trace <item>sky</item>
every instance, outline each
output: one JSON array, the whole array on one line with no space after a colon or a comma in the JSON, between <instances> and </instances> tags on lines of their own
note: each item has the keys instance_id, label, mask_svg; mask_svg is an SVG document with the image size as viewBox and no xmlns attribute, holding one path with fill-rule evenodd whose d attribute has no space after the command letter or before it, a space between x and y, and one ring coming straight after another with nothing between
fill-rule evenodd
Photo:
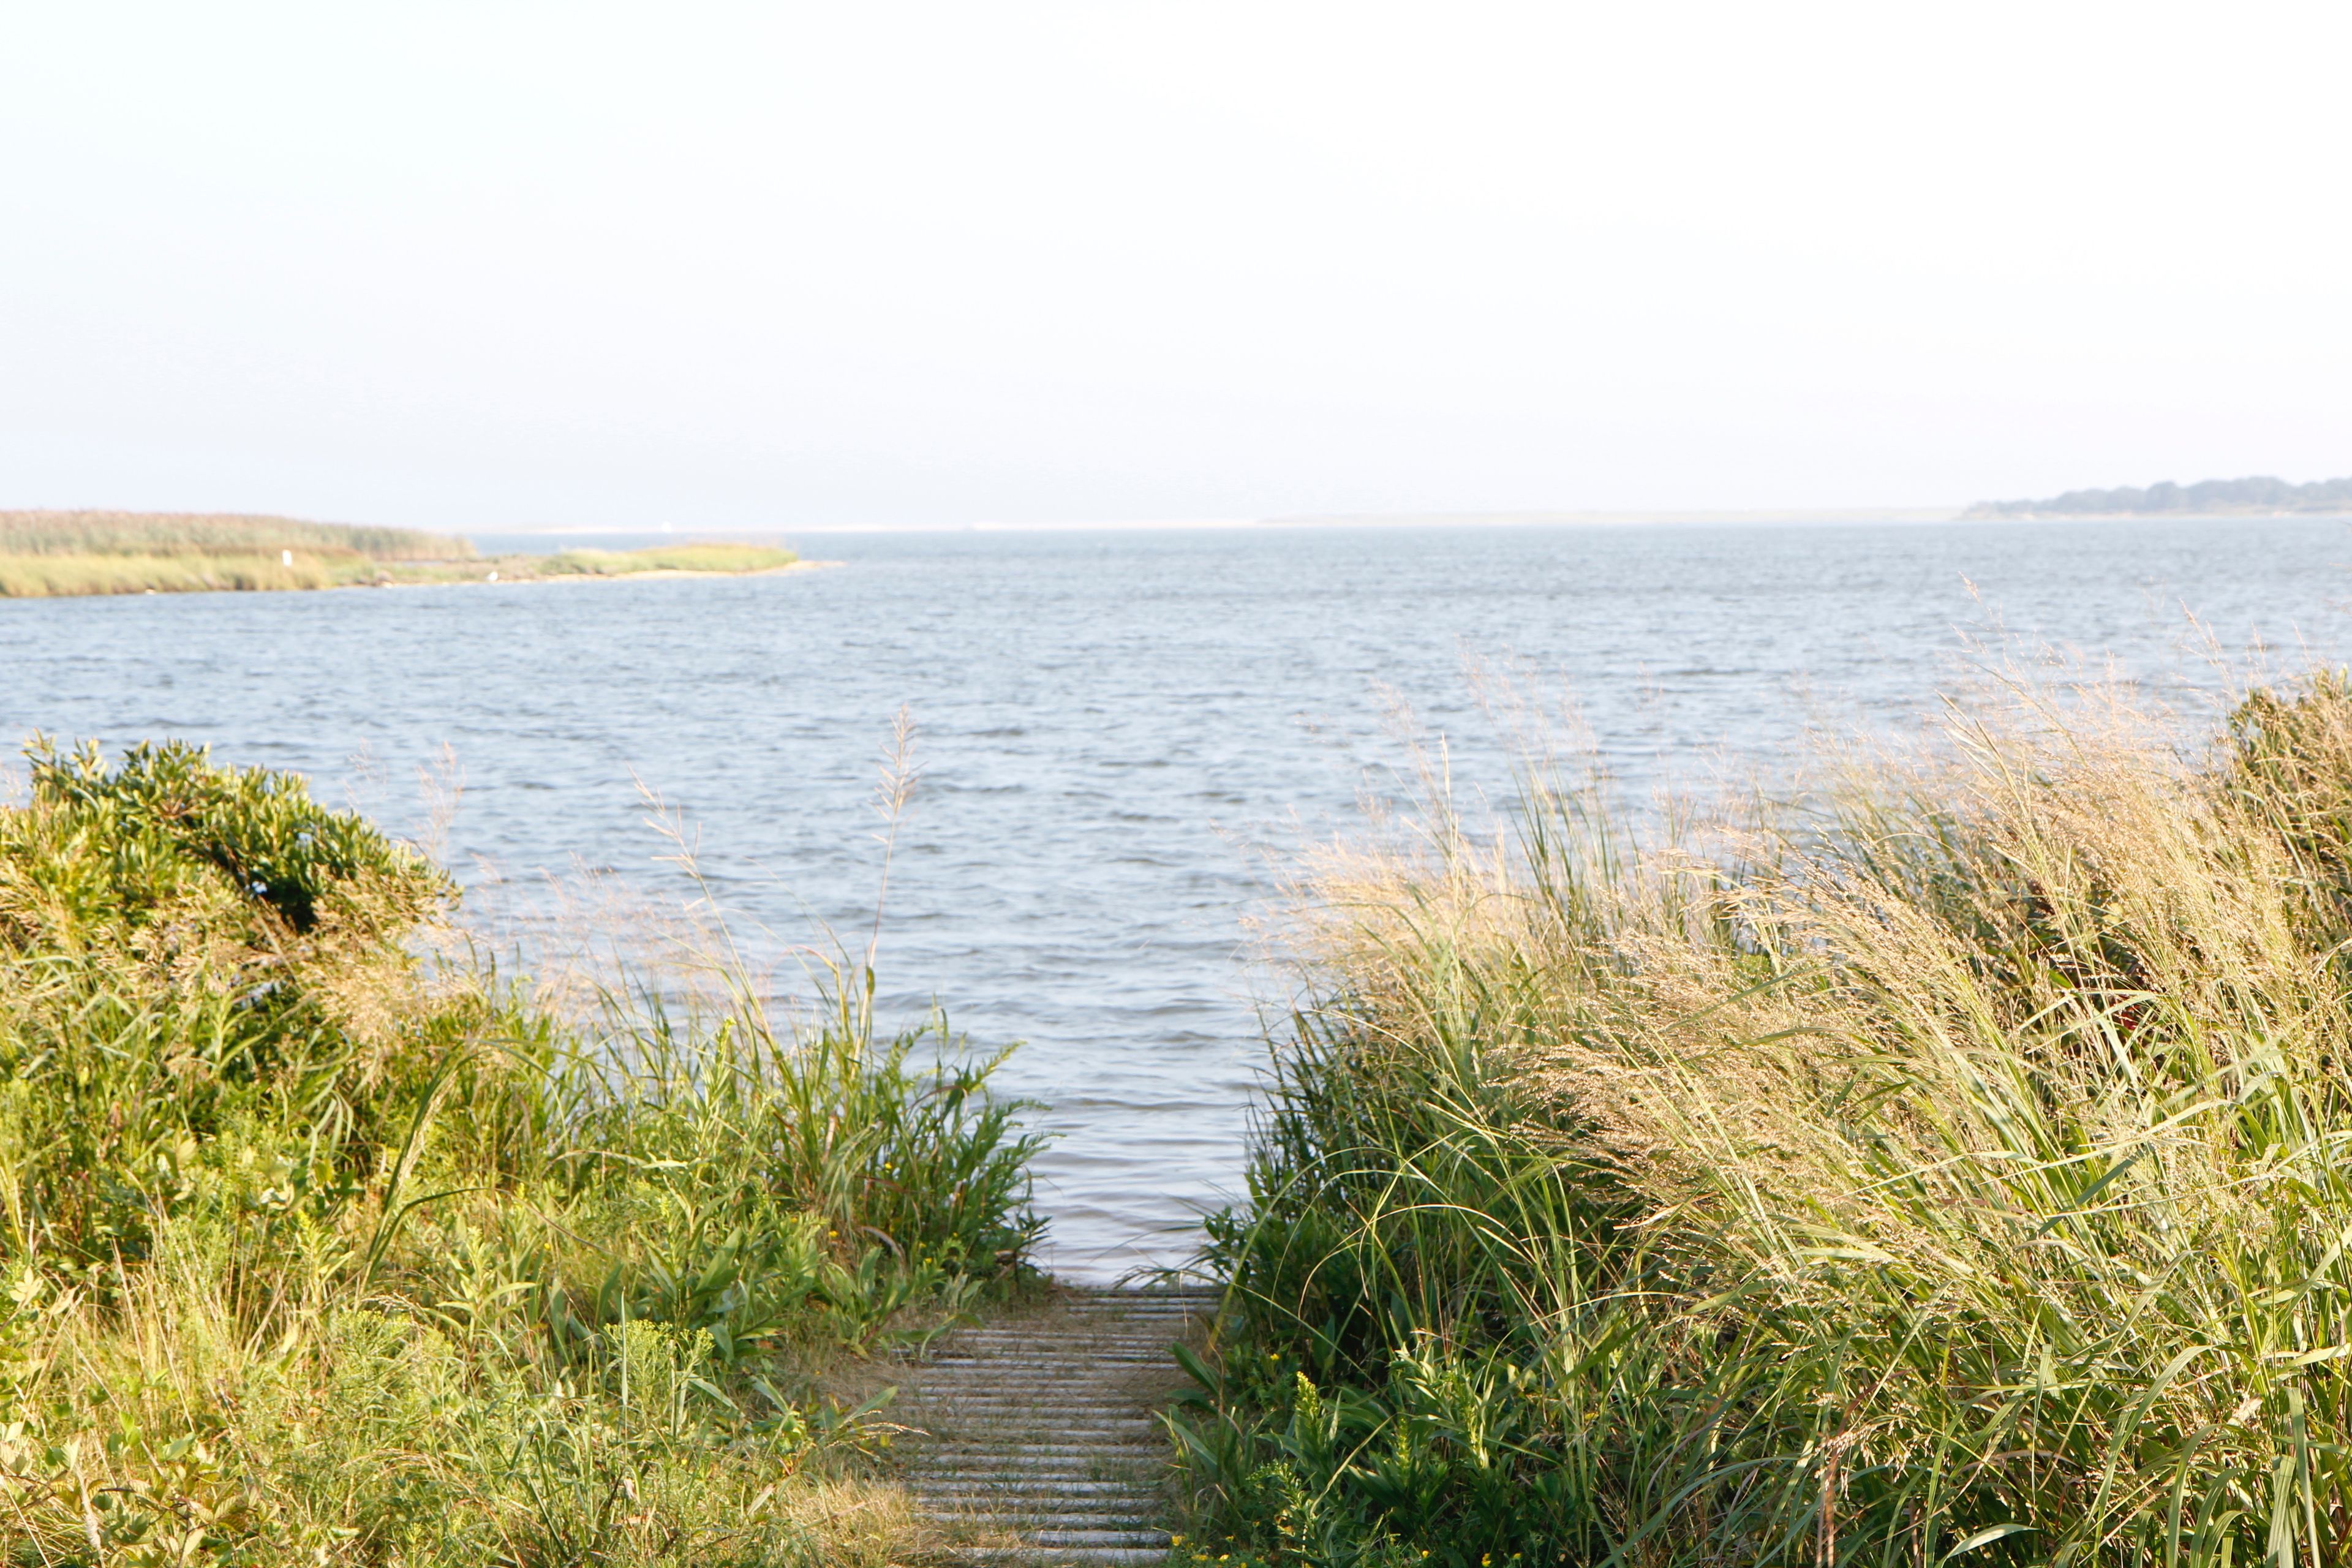
<instances>
[{"instance_id":1,"label":"sky","mask_svg":"<svg viewBox=\"0 0 2352 1568\"><path fill-rule=\"evenodd\" d=\"M2335 5L1865 4L1088 4L157 5L0 1L0 504L247 510L455 529L721 529L1236 519L1313 514L1932 506L2168 479L2352 474L2352 130L2339 90L2352 8Z\"/></svg>"}]
</instances>

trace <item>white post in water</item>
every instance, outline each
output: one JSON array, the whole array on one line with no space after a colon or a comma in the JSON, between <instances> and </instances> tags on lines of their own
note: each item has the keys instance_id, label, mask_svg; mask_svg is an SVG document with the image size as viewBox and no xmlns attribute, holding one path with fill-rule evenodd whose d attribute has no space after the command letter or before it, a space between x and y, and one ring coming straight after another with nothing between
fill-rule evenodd
<instances>
[{"instance_id":1,"label":"white post in water","mask_svg":"<svg viewBox=\"0 0 2352 1568\"><path fill-rule=\"evenodd\" d=\"M281 565L287 567L291 567L293 563L293 552L289 549L281 551Z\"/></svg>"}]
</instances>

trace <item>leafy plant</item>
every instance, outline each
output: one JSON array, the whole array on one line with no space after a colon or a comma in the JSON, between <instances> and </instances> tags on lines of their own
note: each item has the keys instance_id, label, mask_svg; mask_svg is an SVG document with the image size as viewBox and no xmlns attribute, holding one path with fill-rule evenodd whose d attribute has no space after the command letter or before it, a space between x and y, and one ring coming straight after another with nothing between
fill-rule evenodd
<instances>
[{"instance_id":1,"label":"leafy plant","mask_svg":"<svg viewBox=\"0 0 2352 1568\"><path fill-rule=\"evenodd\" d=\"M883 1441L887 1389L846 1408L818 1385L829 1358L937 1325L1024 1277L1039 1226L1026 1202L1034 1138L986 1088L997 1058L974 1060L943 1025L877 1039L868 1006L826 1006L816 1027L776 1023L736 965L718 1011L677 1001L646 974L612 983L588 1022L540 1008L487 963L426 965L417 936L455 898L446 876L357 816L323 810L292 777L219 767L197 748L139 746L119 762L37 744L27 803L0 818L0 1558L29 1563L874 1563L898 1552L910 1532L903 1497L865 1477L860 1458Z\"/></svg>"}]
</instances>

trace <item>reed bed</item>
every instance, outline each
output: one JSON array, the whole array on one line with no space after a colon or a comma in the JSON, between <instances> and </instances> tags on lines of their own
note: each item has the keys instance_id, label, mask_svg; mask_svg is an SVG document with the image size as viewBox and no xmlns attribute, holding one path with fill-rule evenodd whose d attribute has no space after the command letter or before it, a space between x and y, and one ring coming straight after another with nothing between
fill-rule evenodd
<instances>
[{"instance_id":1,"label":"reed bed","mask_svg":"<svg viewBox=\"0 0 2352 1568\"><path fill-rule=\"evenodd\" d=\"M1288 1563L2317 1564L2352 1561L2352 682L2328 672L2244 698L2209 743L2185 747L2166 721L2095 689L1956 705L1931 756L1857 763L1802 807L1759 807L1641 845L1585 791L1532 767L1511 832L1478 841L1439 803L1417 847L1328 867L1301 916L1310 984L1275 1062L1245 1203L1214 1219L1206 1266L1232 1287L1223 1339L1176 1433L1188 1462L1201 1554Z\"/></svg>"},{"instance_id":2,"label":"reed bed","mask_svg":"<svg viewBox=\"0 0 2352 1568\"><path fill-rule=\"evenodd\" d=\"M152 555L109 554L37 554L0 558L0 596L20 598L84 596L153 593L320 589L375 573L373 563L357 556L331 563L312 554L288 565L277 555L194 554Z\"/></svg>"},{"instance_id":3,"label":"reed bed","mask_svg":"<svg viewBox=\"0 0 2352 1568\"><path fill-rule=\"evenodd\" d=\"M466 540L414 530L323 523L262 515L152 513L92 510L0 510L0 555L96 557L274 556L285 550L393 561L469 559L476 552Z\"/></svg>"},{"instance_id":4,"label":"reed bed","mask_svg":"<svg viewBox=\"0 0 2352 1568\"><path fill-rule=\"evenodd\" d=\"M87 511L0 511L0 597L45 597L156 593L315 589L447 573L474 558L473 547L464 540L408 530L318 523L267 516Z\"/></svg>"},{"instance_id":5,"label":"reed bed","mask_svg":"<svg viewBox=\"0 0 2352 1568\"><path fill-rule=\"evenodd\" d=\"M346 586L621 577L651 574L742 574L779 570L798 561L792 550L744 543L688 542L627 552L573 550L541 555L479 556L466 540L406 530L314 523L269 517L53 511L0 513L0 597L44 597L218 591L308 590Z\"/></svg>"},{"instance_id":6,"label":"reed bed","mask_svg":"<svg viewBox=\"0 0 2352 1568\"><path fill-rule=\"evenodd\" d=\"M356 816L317 806L296 777L218 767L201 751L163 744L121 758L36 748L28 798L0 814L0 1559L17 1564L880 1564L919 1561L925 1549L901 1495L868 1462L890 1439L887 1405L830 1398L828 1369L903 1336L929 1333L984 1296L1020 1288L1039 1227L1027 1202L1032 1136L942 1022L896 1036L877 1029L863 967L845 961L814 1016L780 1022L723 943L705 951L700 985L614 973L551 1010L458 945L439 963L418 957L455 897L446 876Z\"/></svg>"},{"instance_id":7,"label":"reed bed","mask_svg":"<svg viewBox=\"0 0 2352 1568\"><path fill-rule=\"evenodd\" d=\"M10 556L0 547L0 599L47 599L128 593L245 593L308 588L388 588L422 583L520 583L699 574L778 572L801 558L769 545L658 545L651 550L564 550L552 555L473 555L468 545L465 554L434 560L369 555L346 548L306 548L258 556L229 552L170 552L167 556L101 552L93 556L42 552Z\"/></svg>"}]
</instances>

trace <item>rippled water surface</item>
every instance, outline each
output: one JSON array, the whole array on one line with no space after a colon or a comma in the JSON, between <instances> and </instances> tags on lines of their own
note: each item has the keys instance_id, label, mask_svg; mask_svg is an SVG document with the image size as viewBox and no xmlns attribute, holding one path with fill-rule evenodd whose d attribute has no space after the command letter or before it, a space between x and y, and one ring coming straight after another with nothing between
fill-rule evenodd
<instances>
[{"instance_id":1,"label":"rippled water surface","mask_svg":"<svg viewBox=\"0 0 2352 1568\"><path fill-rule=\"evenodd\" d=\"M1091 1276L1184 1251L1188 1217L1236 1188L1246 1100L1260 1047L1240 917L1265 892L1265 853L1348 826L1361 795L1404 759L1387 721L1398 699L1446 740L1458 779L1502 782L1496 738L1475 710L1465 658L1514 658L1571 689L1613 770L1633 788L1717 768L1727 748L1771 770L1811 718L1898 726L1916 720L1973 633L1993 624L2105 655L2152 679L2207 681L2182 605L2226 648L2261 637L2341 658L2350 536L2341 521L2221 523L1386 529L820 535L802 543L835 568L762 578L0 603L0 733L206 740L224 759L309 771L331 801L352 794L404 830L417 821L406 778L449 743L466 776L448 852L469 882L518 881L581 858L663 895L678 890L631 783L633 772L688 816L723 899L745 920L796 940L813 914L861 934L871 918L877 856L869 796L894 710L912 708L923 772L894 870L879 967L903 1014L936 996L979 1045L1024 1040L1007 1084L1046 1101L1059 1140L1041 1170L1057 1268Z\"/></svg>"}]
</instances>

